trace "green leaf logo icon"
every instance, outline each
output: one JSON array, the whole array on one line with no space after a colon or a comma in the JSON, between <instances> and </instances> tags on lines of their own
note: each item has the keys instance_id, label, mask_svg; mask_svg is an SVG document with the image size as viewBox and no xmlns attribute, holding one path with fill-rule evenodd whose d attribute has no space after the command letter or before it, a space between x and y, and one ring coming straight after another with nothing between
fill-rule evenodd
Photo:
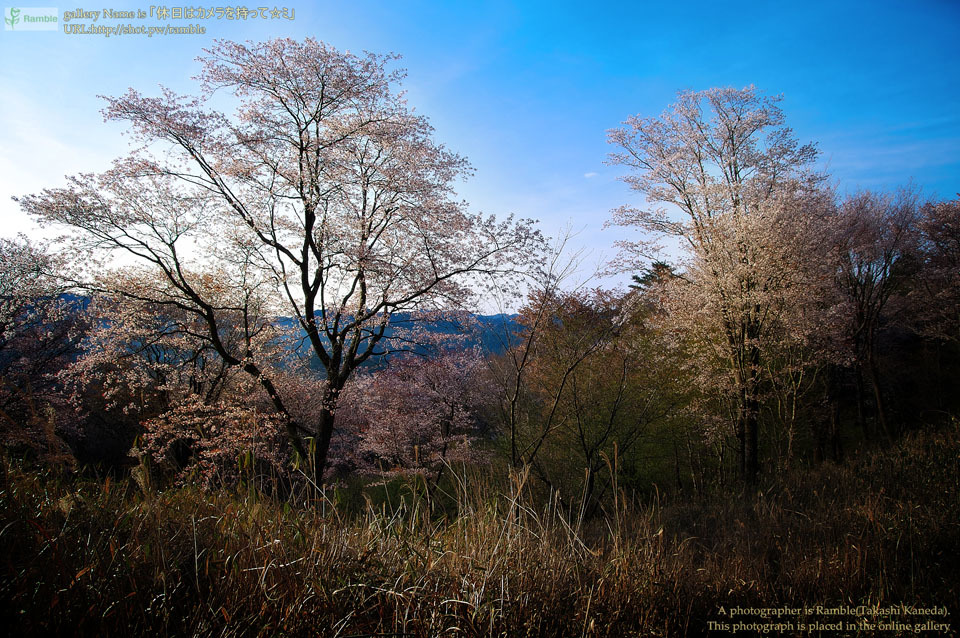
<instances>
[{"instance_id":1,"label":"green leaf logo icon","mask_svg":"<svg viewBox=\"0 0 960 638\"><path fill-rule=\"evenodd\" d=\"M19 8L11 8L9 11L9 17L5 19L6 23L10 25L12 30L19 21L19 15L21 11Z\"/></svg>"}]
</instances>

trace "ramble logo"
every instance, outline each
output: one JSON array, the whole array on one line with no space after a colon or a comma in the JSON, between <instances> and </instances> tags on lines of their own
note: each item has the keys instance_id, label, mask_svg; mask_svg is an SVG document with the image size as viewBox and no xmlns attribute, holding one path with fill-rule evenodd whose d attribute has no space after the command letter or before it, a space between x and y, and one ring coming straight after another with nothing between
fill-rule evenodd
<instances>
[{"instance_id":1,"label":"ramble logo","mask_svg":"<svg viewBox=\"0 0 960 638\"><path fill-rule=\"evenodd\" d=\"M59 9L52 7L7 7L4 12L4 31L57 31L59 22Z\"/></svg>"},{"instance_id":2,"label":"ramble logo","mask_svg":"<svg viewBox=\"0 0 960 638\"><path fill-rule=\"evenodd\" d=\"M10 30L14 30L15 25L19 22L19 17L21 10L18 8L8 8L6 17L5 15L5 20L6 24L10 26Z\"/></svg>"}]
</instances>

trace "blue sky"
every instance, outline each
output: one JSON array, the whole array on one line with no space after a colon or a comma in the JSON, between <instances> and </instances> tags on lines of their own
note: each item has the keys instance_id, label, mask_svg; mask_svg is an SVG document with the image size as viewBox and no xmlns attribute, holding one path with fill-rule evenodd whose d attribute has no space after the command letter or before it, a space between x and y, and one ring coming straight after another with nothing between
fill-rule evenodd
<instances>
[{"instance_id":1,"label":"blue sky","mask_svg":"<svg viewBox=\"0 0 960 638\"><path fill-rule=\"evenodd\" d=\"M784 94L782 106L798 138L819 143L822 164L843 190L893 188L912 181L932 197L953 198L960 184L960 0L707 2L547 3L361 1L275 4L294 10L294 20L180 20L206 26L206 35L138 36L67 35L62 32L0 32L0 235L29 231L29 222L9 197L61 184L64 174L101 170L128 148L120 126L102 123L98 94L117 95L132 86L149 95L161 84L182 92L195 92L196 56L215 38L242 40L314 36L344 50L401 53L409 101L436 126L438 140L470 159L477 173L458 189L475 210L537 218L551 235L567 225L580 232L574 242L588 250L594 263L612 255L611 244L625 231L601 229L612 207L641 200L616 179L620 171L603 163L609 150L604 132L632 114L656 115L672 103L677 90L754 84L767 93ZM109 8L149 10L150 4L115 2ZM63 10L103 8L74 2ZM147 20L135 24L158 25L175 21Z\"/></svg>"}]
</instances>

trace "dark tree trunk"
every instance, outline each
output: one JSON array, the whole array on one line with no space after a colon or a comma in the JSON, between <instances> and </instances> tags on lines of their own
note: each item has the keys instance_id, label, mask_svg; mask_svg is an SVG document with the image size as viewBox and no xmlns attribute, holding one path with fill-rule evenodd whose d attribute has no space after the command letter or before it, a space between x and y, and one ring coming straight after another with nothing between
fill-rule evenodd
<instances>
[{"instance_id":1,"label":"dark tree trunk","mask_svg":"<svg viewBox=\"0 0 960 638\"><path fill-rule=\"evenodd\" d=\"M888 427L885 402L883 396L879 375L879 371L875 356L871 352L868 356L867 368L874 395L876 416L879 431L883 437L887 437L891 434Z\"/></svg>"},{"instance_id":2,"label":"dark tree trunk","mask_svg":"<svg viewBox=\"0 0 960 638\"><path fill-rule=\"evenodd\" d=\"M758 403L756 399L751 397L744 408L743 421L743 473L745 481L750 484L754 484L758 481L759 469L759 444Z\"/></svg>"},{"instance_id":3,"label":"dark tree trunk","mask_svg":"<svg viewBox=\"0 0 960 638\"><path fill-rule=\"evenodd\" d=\"M842 461L842 451L840 437L840 398L842 394L842 370L838 365L830 364L826 374L826 384L825 401L827 409L827 417L815 420L814 425L814 461L820 464L829 458L838 463Z\"/></svg>"},{"instance_id":4,"label":"dark tree trunk","mask_svg":"<svg viewBox=\"0 0 960 638\"><path fill-rule=\"evenodd\" d=\"M737 456L739 473L741 477L746 477L746 435L745 437L746 424L742 407L737 418L736 434L738 446L737 451Z\"/></svg>"},{"instance_id":5,"label":"dark tree trunk","mask_svg":"<svg viewBox=\"0 0 960 638\"><path fill-rule=\"evenodd\" d=\"M855 375L857 414L857 421L863 433L865 439L869 440L873 438L872 433L867 421L866 416L865 395L862 365L862 361L857 361Z\"/></svg>"},{"instance_id":6,"label":"dark tree trunk","mask_svg":"<svg viewBox=\"0 0 960 638\"><path fill-rule=\"evenodd\" d=\"M830 447L833 460L837 463L841 463L843 459L843 454L842 445L840 437L839 412L839 400L835 399L832 403L830 414L830 426L829 435Z\"/></svg>"},{"instance_id":7,"label":"dark tree trunk","mask_svg":"<svg viewBox=\"0 0 960 638\"><path fill-rule=\"evenodd\" d=\"M750 347L748 356L749 366L741 395L740 418L742 424L741 429L743 437L741 442L742 450L742 474L745 481L749 484L756 484L759 473L759 419L760 407L757 395L759 382L760 351L755 347Z\"/></svg>"},{"instance_id":8,"label":"dark tree trunk","mask_svg":"<svg viewBox=\"0 0 960 638\"><path fill-rule=\"evenodd\" d=\"M673 447L675 466L675 478L677 490L679 494L683 494L684 488L681 476L681 472L678 448L676 438L673 439Z\"/></svg>"},{"instance_id":9,"label":"dark tree trunk","mask_svg":"<svg viewBox=\"0 0 960 638\"><path fill-rule=\"evenodd\" d=\"M334 388L328 387L324 394L324 400L319 414L315 444L311 458L316 486L323 486L323 477L327 467L329 451L335 424L335 415L341 388Z\"/></svg>"}]
</instances>

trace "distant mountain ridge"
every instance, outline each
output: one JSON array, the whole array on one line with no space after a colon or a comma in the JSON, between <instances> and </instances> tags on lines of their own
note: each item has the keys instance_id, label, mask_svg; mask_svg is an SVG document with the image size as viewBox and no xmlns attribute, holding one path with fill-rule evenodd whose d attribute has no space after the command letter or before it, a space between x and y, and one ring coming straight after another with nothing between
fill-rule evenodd
<instances>
[{"instance_id":1,"label":"distant mountain ridge","mask_svg":"<svg viewBox=\"0 0 960 638\"><path fill-rule=\"evenodd\" d=\"M450 343L453 348L472 348L479 347L483 352L495 355L503 354L508 344L521 329L517 315L504 313L485 315L467 313L464 317L467 321L458 321L447 317L432 321L428 320L413 319L413 313L397 313L392 316L384 335L384 340L392 339L398 329L416 324L427 332L439 336L447 335L451 336L460 335L461 339L451 339ZM430 349L427 345L411 347L411 352L427 355ZM280 323L292 329L297 321L289 317L281 317ZM370 360L366 365L377 365L380 360ZM306 342L306 336L301 329L301 336ZM474 324L467 327L463 324Z\"/></svg>"},{"instance_id":2,"label":"distant mountain ridge","mask_svg":"<svg viewBox=\"0 0 960 638\"><path fill-rule=\"evenodd\" d=\"M462 339L450 341L463 348L479 347L483 352L496 355L501 354L506 350L506 345L522 328L518 321L518 315L503 313L487 315L468 313L463 314L464 322L446 317L432 321L416 319L414 313L402 312L393 315L383 338L390 339L399 327L418 324L428 332L437 335L462 335ZM59 296L68 302L78 312L85 311L91 303L90 296L65 293ZM291 317L284 316L277 319L278 324L293 329L296 325L296 320ZM412 350L421 354L427 354L427 347ZM305 333L300 335L305 338Z\"/></svg>"}]
</instances>

